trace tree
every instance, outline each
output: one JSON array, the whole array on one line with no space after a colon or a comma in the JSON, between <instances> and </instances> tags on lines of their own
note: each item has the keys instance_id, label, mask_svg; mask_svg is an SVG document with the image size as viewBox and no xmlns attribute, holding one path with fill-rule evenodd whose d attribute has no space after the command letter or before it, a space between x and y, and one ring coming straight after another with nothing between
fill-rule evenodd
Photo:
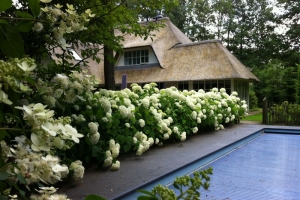
<instances>
[{"instance_id":1,"label":"tree","mask_svg":"<svg viewBox=\"0 0 300 200\"><path fill-rule=\"evenodd\" d=\"M278 0L278 2L277 6L284 9L285 11L280 17L282 23L286 26L287 30L287 32L286 33L289 39L289 43L293 49L298 50L300 49L300 29L299 25L300 15L300 2L297 0Z\"/></svg>"},{"instance_id":2,"label":"tree","mask_svg":"<svg viewBox=\"0 0 300 200\"><path fill-rule=\"evenodd\" d=\"M1 15L2 20L0 24L2 32L0 30L0 42L9 42L15 44L14 48L2 48L3 57L9 55L16 57L21 57L25 54L29 55L39 61L41 61L49 55L47 53L60 46L62 54L55 55L62 60L58 68L65 70L60 72L69 73L75 66L79 67L79 63L88 64L84 61L88 58L92 58L100 62L100 60L97 56L100 44L104 47L105 65L105 80L107 89L114 89L114 57L113 52L122 52L122 47L120 42L124 37L118 36L113 35L114 29L118 29L125 34L134 34L143 37L151 37L151 31L158 29L163 26L159 23L149 23L146 27L139 24L140 14L145 8L150 12L160 10L165 6L170 7L178 1L174 0L165 0L161 1L155 0L148 1L142 0L93 0L89 1L71 0L61 0L63 1L54 0L47 5L56 5L59 3L74 4L79 14L84 13L85 10L90 9L94 17L87 22L88 31L87 29L83 35L79 32L73 34L69 34L62 38L63 44L59 44L53 43L52 37L57 35L54 33L48 37L41 37L52 29L51 24L49 20L49 26L45 26L40 32L34 33L30 31L34 24L38 22L38 17L40 13L40 5L33 2L39 2L37 1L18 0L17 5L21 5L20 8L16 6L11 7L9 11ZM61 47L67 44L74 48L75 47L83 46L88 47L83 50L83 60L77 63L73 64L67 61L71 58L71 53L65 48ZM24 50L24 42L28 44L29 48ZM2 10L6 9L6 4L2 4ZM4 19L10 19L9 23L4 23ZM8 32L11 32L8 38L5 38ZM55 75L56 70L51 74ZM15 43L10 41L16 41Z\"/></svg>"},{"instance_id":3,"label":"tree","mask_svg":"<svg viewBox=\"0 0 300 200\"><path fill-rule=\"evenodd\" d=\"M287 92L286 88L288 84L289 79L287 77L288 72L289 72L282 64L279 60L273 60L273 61L267 64L263 69L259 68L254 68L254 72L258 77L261 81L262 82L257 83L254 85L254 89L258 98L258 100L261 104L262 99L266 97L270 103L280 103L287 100Z\"/></svg>"}]
</instances>

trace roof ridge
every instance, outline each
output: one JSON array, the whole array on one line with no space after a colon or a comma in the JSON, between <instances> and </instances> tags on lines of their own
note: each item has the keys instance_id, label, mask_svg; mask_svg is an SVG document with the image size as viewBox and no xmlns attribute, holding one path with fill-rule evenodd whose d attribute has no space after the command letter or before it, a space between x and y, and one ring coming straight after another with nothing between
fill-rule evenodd
<instances>
[{"instance_id":1,"label":"roof ridge","mask_svg":"<svg viewBox=\"0 0 300 200\"><path fill-rule=\"evenodd\" d=\"M221 40L215 39L213 40L207 40L194 42L183 44L177 44L173 46L176 47L182 47L189 46L198 45L205 44L214 43L218 43L222 44Z\"/></svg>"}]
</instances>

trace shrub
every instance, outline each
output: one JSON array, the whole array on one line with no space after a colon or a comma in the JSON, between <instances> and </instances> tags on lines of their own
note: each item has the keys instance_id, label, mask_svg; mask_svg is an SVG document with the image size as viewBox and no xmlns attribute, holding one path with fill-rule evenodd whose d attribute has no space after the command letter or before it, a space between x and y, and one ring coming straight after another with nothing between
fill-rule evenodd
<instances>
[{"instance_id":1,"label":"shrub","mask_svg":"<svg viewBox=\"0 0 300 200\"><path fill-rule=\"evenodd\" d=\"M257 108L258 106L258 99L254 91L249 91L249 109L252 110Z\"/></svg>"}]
</instances>

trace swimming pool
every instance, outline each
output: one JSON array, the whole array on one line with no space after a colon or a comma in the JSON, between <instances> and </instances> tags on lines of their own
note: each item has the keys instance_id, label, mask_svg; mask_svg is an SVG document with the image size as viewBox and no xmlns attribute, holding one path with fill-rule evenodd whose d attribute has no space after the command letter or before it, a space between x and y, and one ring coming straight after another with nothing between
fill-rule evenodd
<instances>
[{"instance_id":1,"label":"swimming pool","mask_svg":"<svg viewBox=\"0 0 300 200\"><path fill-rule=\"evenodd\" d=\"M196 170L200 170L210 166L213 167L214 173L211 177L210 186L207 191L201 189L201 199L293 199L300 199L300 135L300 130L276 129L264 129L251 135L206 156L172 173L165 176L160 179L145 186L141 189L150 190L157 184L168 185L172 187L171 182L178 176L189 174ZM134 192L117 199L138 199L139 193Z\"/></svg>"}]
</instances>

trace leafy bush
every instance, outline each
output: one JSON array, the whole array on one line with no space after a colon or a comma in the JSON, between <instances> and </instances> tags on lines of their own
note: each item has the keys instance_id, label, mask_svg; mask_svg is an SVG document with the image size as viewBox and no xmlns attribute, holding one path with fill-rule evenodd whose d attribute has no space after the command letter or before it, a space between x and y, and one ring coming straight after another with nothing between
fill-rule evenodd
<instances>
[{"instance_id":1,"label":"leafy bush","mask_svg":"<svg viewBox=\"0 0 300 200\"><path fill-rule=\"evenodd\" d=\"M254 91L249 91L249 109L252 110L258 108L258 100Z\"/></svg>"},{"instance_id":2,"label":"leafy bush","mask_svg":"<svg viewBox=\"0 0 300 200\"><path fill-rule=\"evenodd\" d=\"M201 171L197 171L193 173L193 176L185 175L186 176L176 177L176 178L173 184L174 190L178 190L179 193L177 197L175 193L172 189L165 186L160 185L160 184L154 187L151 191L139 190L138 192L145 194L138 197L138 200L163 200L168 199L177 200L181 199L185 200L190 199L200 199L200 195L201 195L199 191L202 186L206 191L208 189L210 184L209 183L210 179L209 175L212 175L213 171L211 167L209 168Z\"/></svg>"}]
</instances>

